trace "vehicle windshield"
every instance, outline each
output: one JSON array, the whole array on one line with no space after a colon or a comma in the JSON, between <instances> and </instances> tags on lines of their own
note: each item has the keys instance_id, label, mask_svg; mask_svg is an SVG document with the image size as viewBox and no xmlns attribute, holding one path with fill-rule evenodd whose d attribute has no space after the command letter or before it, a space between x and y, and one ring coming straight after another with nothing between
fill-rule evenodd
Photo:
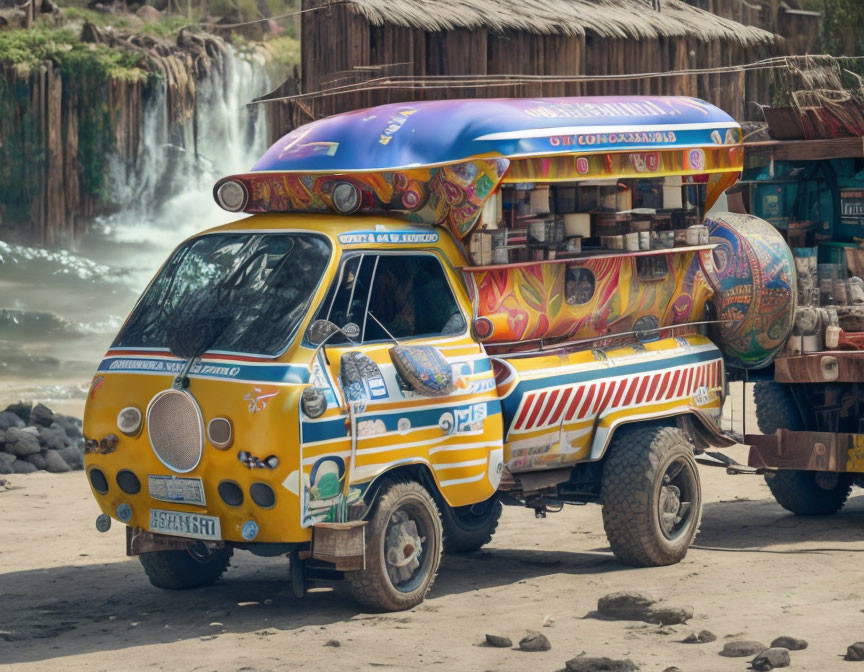
<instances>
[{"instance_id":1,"label":"vehicle windshield","mask_svg":"<svg viewBox=\"0 0 864 672\"><path fill-rule=\"evenodd\" d=\"M176 342L178 330L195 331L200 324L213 331L204 349L219 352L254 354L269 356L278 355L289 344L308 308L331 256L330 244L323 236L307 233L253 233L236 232L206 235L189 241L177 249L139 302L112 347L165 348Z\"/></svg>"}]
</instances>

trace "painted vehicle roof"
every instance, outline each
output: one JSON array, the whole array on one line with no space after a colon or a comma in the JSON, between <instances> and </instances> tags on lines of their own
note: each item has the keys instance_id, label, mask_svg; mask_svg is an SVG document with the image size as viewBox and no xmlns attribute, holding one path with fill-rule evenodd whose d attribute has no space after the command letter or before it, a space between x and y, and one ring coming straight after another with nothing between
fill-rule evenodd
<instances>
[{"instance_id":1,"label":"painted vehicle roof","mask_svg":"<svg viewBox=\"0 0 864 672\"><path fill-rule=\"evenodd\" d=\"M657 149L715 145L711 132L740 126L730 116L706 101L687 97L651 96L619 96L515 99L468 99L395 103L336 115L301 126L277 141L254 166L253 171L327 173L388 170L451 163L479 156L519 157L650 148Z\"/></svg>"}]
</instances>

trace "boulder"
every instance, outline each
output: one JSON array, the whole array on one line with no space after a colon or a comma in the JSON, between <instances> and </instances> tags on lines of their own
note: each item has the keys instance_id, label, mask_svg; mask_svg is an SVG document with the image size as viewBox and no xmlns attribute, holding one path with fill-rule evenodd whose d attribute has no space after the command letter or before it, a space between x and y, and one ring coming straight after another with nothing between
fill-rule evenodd
<instances>
[{"instance_id":1,"label":"boulder","mask_svg":"<svg viewBox=\"0 0 864 672\"><path fill-rule=\"evenodd\" d=\"M857 642L847 647L847 651L844 657L845 660L850 661L864 661L864 642Z\"/></svg>"},{"instance_id":2,"label":"boulder","mask_svg":"<svg viewBox=\"0 0 864 672\"><path fill-rule=\"evenodd\" d=\"M807 649L808 643L806 640L798 638L786 636L781 636L771 642L771 648L778 647L787 649L791 651L794 651Z\"/></svg>"},{"instance_id":3,"label":"boulder","mask_svg":"<svg viewBox=\"0 0 864 672\"><path fill-rule=\"evenodd\" d=\"M49 450L45 452L46 469L51 473L64 473L72 470L58 450Z\"/></svg>"},{"instance_id":4,"label":"boulder","mask_svg":"<svg viewBox=\"0 0 864 672\"><path fill-rule=\"evenodd\" d=\"M4 445L4 450L20 458L33 454L41 452L41 449L38 438L38 430L31 427L23 428L10 428L6 430L6 441Z\"/></svg>"},{"instance_id":5,"label":"boulder","mask_svg":"<svg viewBox=\"0 0 864 672\"><path fill-rule=\"evenodd\" d=\"M566 672L638 672L639 668L631 659L617 660L606 657L577 657L565 662L565 668Z\"/></svg>"},{"instance_id":6,"label":"boulder","mask_svg":"<svg viewBox=\"0 0 864 672\"><path fill-rule=\"evenodd\" d=\"M523 651L533 652L548 651L551 649L551 643L545 635L535 631L528 631L525 636L519 641L519 649Z\"/></svg>"},{"instance_id":7,"label":"boulder","mask_svg":"<svg viewBox=\"0 0 864 672\"><path fill-rule=\"evenodd\" d=\"M84 455L82 446L80 445L70 445L60 449L59 453L68 466L74 470L83 469L84 465Z\"/></svg>"},{"instance_id":8,"label":"boulder","mask_svg":"<svg viewBox=\"0 0 864 672\"><path fill-rule=\"evenodd\" d=\"M160 21L163 16L163 13L154 7L149 5L143 5L134 13L145 23L156 23Z\"/></svg>"},{"instance_id":9,"label":"boulder","mask_svg":"<svg viewBox=\"0 0 864 672\"><path fill-rule=\"evenodd\" d=\"M22 459L34 465L37 469L41 470L45 470L47 467L47 462L45 456L41 453L35 453L26 456Z\"/></svg>"},{"instance_id":10,"label":"boulder","mask_svg":"<svg viewBox=\"0 0 864 672\"><path fill-rule=\"evenodd\" d=\"M41 426L38 427L39 441L43 448L48 449L59 450L71 444L72 440L68 437L64 429L60 427L57 423L52 423L51 427Z\"/></svg>"},{"instance_id":11,"label":"boulder","mask_svg":"<svg viewBox=\"0 0 864 672\"><path fill-rule=\"evenodd\" d=\"M27 474L35 472L38 470L36 466L29 462L22 460L17 459L13 462L12 467L13 473L18 474Z\"/></svg>"},{"instance_id":12,"label":"boulder","mask_svg":"<svg viewBox=\"0 0 864 672\"><path fill-rule=\"evenodd\" d=\"M14 473L12 466L16 459L14 455L4 452L0 452L0 474L9 474Z\"/></svg>"},{"instance_id":13,"label":"boulder","mask_svg":"<svg viewBox=\"0 0 864 672\"><path fill-rule=\"evenodd\" d=\"M737 640L726 643L719 655L727 657L747 657L757 655L769 648L759 642L747 640Z\"/></svg>"},{"instance_id":14,"label":"boulder","mask_svg":"<svg viewBox=\"0 0 864 672\"><path fill-rule=\"evenodd\" d=\"M485 636L485 641L488 646L499 648L507 648L512 647L512 642L509 637L496 635L487 633Z\"/></svg>"},{"instance_id":15,"label":"boulder","mask_svg":"<svg viewBox=\"0 0 864 672\"><path fill-rule=\"evenodd\" d=\"M751 664L751 668L757 672L768 672L776 668L788 667L790 663L789 649L778 647L773 647L764 651L754 658Z\"/></svg>"},{"instance_id":16,"label":"boulder","mask_svg":"<svg viewBox=\"0 0 864 672\"><path fill-rule=\"evenodd\" d=\"M76 441L83 436L82 429L82 423L80 419L69 416L55 415L55 423L65 431L68 437L74 441Z\"/></svg>"},{"instance_id":17,"label":"boulder","mask_svg":"<svg viewBox=\"0 0 864 672\"><path fill-rule=\"evenodd\" d=\"M11 404L6 408L4 412L8 412L14 414L21 420L25 426L29 420L29 419L32 408L32 402L20 402L16 404Z\"/></svg>"},{"instance_id":18,"label":"boulder","mask_svg":"<svg viewBox=\"0 0 864 672\"><path fill-rule=\"evenodd\" d=\"M624 620L643 620L646 613L656 601L646 594L635 592L616 592L601 597L598 601L598 612L603 615L612 618Z\"/></svg>"},{"instance_id":19,"label":"boulder","mask_svg":"<svg viewBox=\"0 0 864 672\"><path fill-rule=\"evenodd\" d=\"M645 613L642 619L650 623L665 625L671 625L682 624L693 617L694 611L693 606L675 607L664 607L651 607Z\"/></svg>"},{"instance_id":20,"label":"boulder","mask_svg":"<svg viewBox=\"0 0 864 672\"><path fill-rule=\"evenodd\" d=\"M40 426L49 427L55 420L55 415L52 410L43 404L39 403L31 409L29 420L29 424L35 426Z\"/></svg>"},{"instance_id":21,"label":"boulder","mask_svg":"<svg viewBox=\"0 0 864 672\"><path fill-rule=\"evenodd\" d=\"M19 416L7 410L0 413L0 431L8 429L10 427L23 428L26 424Z\"/></svg>"}]
</instances>

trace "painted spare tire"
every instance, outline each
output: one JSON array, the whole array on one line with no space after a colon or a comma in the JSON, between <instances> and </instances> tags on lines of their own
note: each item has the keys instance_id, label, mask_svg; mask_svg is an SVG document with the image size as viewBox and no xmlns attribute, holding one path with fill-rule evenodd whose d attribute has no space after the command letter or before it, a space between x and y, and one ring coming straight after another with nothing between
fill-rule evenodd
<instances>
[{"instance_id":1,"label":"painted spare tire","mask_svg":"<svg viewBox=\"0 0 864 672\"><path fill-rule=\"evenodd\" d=\"M780 233L767 222L752 215L719 213L706 218L711 243L716 245L713 251L713 273L706 273L715 291L712 301L719 321L713 339L722 351L729 366L745 369L758 369L769 365L784 345L791 331L795 311L797 282L792 252Z\"/></svg>"}]
</instances>

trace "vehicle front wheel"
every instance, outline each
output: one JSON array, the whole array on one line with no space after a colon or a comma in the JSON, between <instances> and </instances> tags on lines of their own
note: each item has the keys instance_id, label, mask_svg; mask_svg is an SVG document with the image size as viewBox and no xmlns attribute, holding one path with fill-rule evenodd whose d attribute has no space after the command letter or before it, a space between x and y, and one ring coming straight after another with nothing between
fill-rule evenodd
<instances>
[{"instance_id":1,"label":"vehicle front wheel","mask_svg":"<svg viewBox=\"0 0 864 672\"><path fill-rule=\"evenodd\" d=\"M620 429L616 432L604 462L601 489L604 525L609 542L616 557L625 564L644 567L675 564L684 558L691 543L698 531L702 508L700 479L691 447L684 434L675 427L652 425L638 425Z\"/></svg>"},{"instance_id":2,"label":"vehicle front wheel","mask_svg":"<svg viewBox=\"0 0 864 672\"><path fill-rule=\"evenodd\" d=\"M201 542L192 542L187 550L170 550L149 552L137 556L152 585L161 589L178 590L204 586L215 583L229 566L233 550L229 545L221 548L211 549Z\"/></svg>"},{"instance_id":3,"label":"vehicle front wheel","mask_svg":"<svg viewBox=\"0 0 864 672\"><path fill-rule=\"evenodd\" d=\"M483 546L490 542L497 528L503 507L498 497L493 495L490 499L471 505L459 507L451 507L443 503L441 509L441 516L443 527L443 534L444 552L449 553L467 553L479 550Z\"/></svg>"},{"instance_id":4,"label":"vehicle front wheel","mask_svg":"<svg viewBox=\"0 0 864 672\"><path fill-rule=\"evenodd\" d=\"M849 475L832 472L781 470L773 474L766 474L765 480L775 499L783 508L797 515L830 515L839 512L844 506L852 488L852 480Z\"/></svg>"},{"instance_id":5,"label":"vehicle front wheel","mask_svg":"<svg viewBox=\"0 0 864 672\"><path fill-rule=\"evenodd\" d=\"M421 603L432 585L440 563L442 548L442 528L437 506L428 491L416 481L390 483L382 485L375 508L366 531L366 570L346 572L345 576L355 598L362 604L375 610L398 611L409 609Z\"/></svg>"}]
</instances>

